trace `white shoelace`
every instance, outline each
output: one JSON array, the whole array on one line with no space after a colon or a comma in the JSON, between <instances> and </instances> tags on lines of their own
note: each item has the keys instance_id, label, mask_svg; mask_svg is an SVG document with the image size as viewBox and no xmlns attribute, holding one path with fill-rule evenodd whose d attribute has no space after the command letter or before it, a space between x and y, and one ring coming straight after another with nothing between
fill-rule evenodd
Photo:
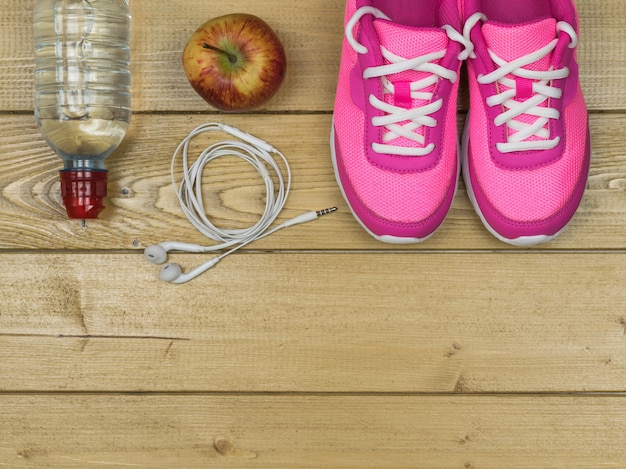
<instances>
[{"instance_id":1,"label":"white shoelace","mask_svg":"<svg viewBox=\"0 0 626 469\"><path fill-rule=\"evenodd\" d=\"M479 75L476 80L482 84L496 83L506 90L487 98L488 106L502 106L503 110L493 121L496 126L507 125L508 142L497 144L498 150L503 153L520 151L552 149L560 143L560 137L551 138L547 126L550 119L560 119L560 111L550 107L550 98L559 99L563 91L550 85L553 80L569 77L569 71L567 67L558 70L534 71L523 68L548 56L557 47L558 37L549 44L530 54L521 57L511 62L502 59L489 49L490 57L498 68L487 75ZM517 92L517 83L511 76L532 80L532 96L523 101L516 100ZM464 38L470 42L470 32L477 23L487 19L483 13L476 13L468 19L464 28ZM566 22L557 22L556 32L566 32L571 38L570 48L576 47L578 39L574 28ZM537 117L532 124L518 120L523 115ZM469 57L475 58L472 47Z\"/></svg>"},{"instance_id":2,"label":"white shoelace","mask_svg":"<svg viewBox=\"0 0 626 469\"><path fill-rule=\"evenodd\" d=\"M379 127L385 127L386 131L383 136L383 143L373 142L372 147L375 152L403 156L424 156L430 154L435 148L433 142L424 147L425 137L418 132L424 127L435 127L439 123L431 115L443 107L443 99L431 102L434 94L425 90L437 83L439 79L446 79L454 84L458 78L457 72L434 63L445 56L446 49L412 58L400 57L381 46L381 53L390 64L365 69L363 79L381 78L384 94L391 94L395 92L394 86L386 76L412 70L431 74L425 78L410 83L410 98L428 102L428 104L409 109L390 104L371 94L369 98L370 105L386 114L372 119L372 125ZM346 25L346 37L348 42L358 54L368 54L367 48L355 40L353 33L353 29L362 17L369 14L381 19L391 19L377 8L366 6L358 9ZM469 56L473 45L450 25L442 26L449 38L464 45L466 49L459 56L459 60L463 60ZM400 137L419 143L421 147L405 147L391 144Z\"/></svg>"}]
</instances>

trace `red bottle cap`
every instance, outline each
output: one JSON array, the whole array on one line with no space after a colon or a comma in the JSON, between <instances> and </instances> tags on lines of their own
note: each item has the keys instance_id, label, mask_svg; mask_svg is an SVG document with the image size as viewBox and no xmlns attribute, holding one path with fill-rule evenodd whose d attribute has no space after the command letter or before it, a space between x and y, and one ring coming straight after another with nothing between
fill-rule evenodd
<instances>
[{"instance_id":1,"label":"red bottle cap","mask_svg":"<svg viewBox=\"0 0 626 469\"><path fill-rule=\"evenodd\" d=\"M76 219L95 219L104 208L103 201L107 194L107 170L96 171L66 170L60 172L62 198L68 214L69 218Z\"/></svg>"}]
</instances>

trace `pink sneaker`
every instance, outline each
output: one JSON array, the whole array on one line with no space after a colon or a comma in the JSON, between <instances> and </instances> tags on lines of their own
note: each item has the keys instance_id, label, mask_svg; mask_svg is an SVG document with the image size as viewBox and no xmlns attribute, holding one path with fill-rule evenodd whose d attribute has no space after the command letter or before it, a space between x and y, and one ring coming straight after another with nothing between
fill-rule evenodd
<instances>
[{"instance_id":1,"label":"pink sneaker","mask_svg":"<svg viewBox=\"0 0 626 469\"><path fill-rule=\"evenodd\" d=\"M460 66L464 50L460 45L464 42L456 0L397 0L347 0L345 32L335 105L331 144L333 163L338 183L355 217L370 234L380 241L395 243L419 242L433 234L443 221L452 203L458 180L458 149L456 115L456 99Z\"/></svg>"},{"instance_id":2,"label":"pink sneaker","mask_svg":"<svg viewBox=\"0 0 626 469\"><path fill-rule=\"evenodd\" d=\"M589 170L590 146L587 111L579 83L575 49L578 39L578 23L575 7L571 0L518 0L511 2L480 0L464 0L465 37L475 45L468 62L468 75L470 90L470 108L464 131L462 147L464 180L472 203L487 229L499 239L510 244L528 246L551 240L559 234L572 218L579 205L585 189Z\"/></svg>"}]
</instances>

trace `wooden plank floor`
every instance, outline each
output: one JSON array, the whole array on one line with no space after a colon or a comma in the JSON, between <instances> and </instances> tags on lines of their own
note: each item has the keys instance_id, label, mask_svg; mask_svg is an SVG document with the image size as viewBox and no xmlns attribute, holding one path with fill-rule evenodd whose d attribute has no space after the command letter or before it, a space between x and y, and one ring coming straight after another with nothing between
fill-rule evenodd
<instances>
[{"instance_id":1,"label":"wooden plank floor","mask_svg":"<svg viewBox=\"0 0 626 469\"><path fill-rule=\"evenodd\" d=\"M242 468L626 468L626 288L626 1L579 0L581 78L591 116L593 154L590 180L582 205L567 231L553 242L533 249L515 249L491 238L478 219L461 184L444 227L429 242L399 248L373 241L352 218L334 179L328 142L341 42L344 3L338 0L205 2L133 0L133 121L123 145L107 162L110 173L108 208L99 219L82 224L67 219L60 201L58 175L60 161L46 145L33 120L32 1L0 0L0 410L0 468ZM158 282L158 268L145 262L141 253L147 245L171 239L205 243L181 213L169 181L170 156L182 138L198 124L222 121L264 138L285 153L293 170L292 192L280 220L303 212L337 205L339 212L312 223L281 231L229 257L205 275L184 286ZM283 39L289 60L288 76L278 95L260 112L235 116L215 113L189 87L179 60L188 35L205 19L237 10L264 17ZM263 188L252 168L236 162L217 163L207 196L217 202L208 215L220 226L244 227L255 222L263 210ZM179 254L171 256L188 268L203 262L207 255ZM461 123L468 103L465 90L458 109Z\"/></svg>"}]
</instances>

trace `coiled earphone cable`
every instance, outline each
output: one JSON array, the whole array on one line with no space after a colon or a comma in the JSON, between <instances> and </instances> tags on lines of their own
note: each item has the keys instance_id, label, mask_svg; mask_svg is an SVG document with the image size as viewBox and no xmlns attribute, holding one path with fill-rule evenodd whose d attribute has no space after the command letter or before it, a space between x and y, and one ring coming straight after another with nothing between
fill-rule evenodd
<instances>
[{"instance_id":1,"label":"coiled earphone cable","mask_svg":"<svg viewBox=\"0 0 626 469\"><path fill-rule=\"evenodd\" d=\"M182 211L194 227L205 236L219 243L208 246L174 242L167 242L145 248L145 256L150 262L164 263L169 250L196 252L209 252L230 249L198 267L187 274L183 274L179 264L167 264L161 271L161 280L179 283L188 281L210 268L226 256L257 240L265 237L283 228L314 220L320 216L337 211L336 207L303 213L270 229L286 203L291 187L291 171L288 161L281 152L266 142L236 128L222 123L206 123L192 130L176 149L171 160L171 179ZM234 157L239 158L250 164L264 180L266 205L263 214L254 225L243 229L226 229L215 226L207 216L202 195L202 179L206 164L223 157ZM205 148L194 162L190 164L189 155L189 147L192 140L203 133L221 131L239 139L221 141ZM183 175L179 183L176 178L176 169L179 158L182 163ZM277 155L287 174L283 175L280 165L272 155ZM274 173L277 183L275 188L274 180L268 168Z\"/></svg>"}]
</instances>

